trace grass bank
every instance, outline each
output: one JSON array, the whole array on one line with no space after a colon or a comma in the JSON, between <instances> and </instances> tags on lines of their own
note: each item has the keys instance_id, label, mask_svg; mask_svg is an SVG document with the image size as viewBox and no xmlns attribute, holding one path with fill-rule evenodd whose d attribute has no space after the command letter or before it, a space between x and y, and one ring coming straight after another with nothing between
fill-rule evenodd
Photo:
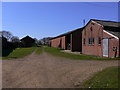
<instances>
[{"instance_id":1,"label":"grass bank","mask_svg":"<svg viewBox=\"0 0 120 90\"><path fill-rule=\"evenodd\" d=\"M46 47L45 46L44 51L56 56L59 56L71 59L82 60L116 60L120 59L120 58L102 58L94 56L86 55L80 54L82 55L77 55L63 52L59 51L63 49L50 47Z\"/></svg>"},{"instance_id":2,"label":"grass bank","mask_svg":"<svg viewBox=\"0 0 120 90\"><path fill-rule=\"evenodd\" d=\"M37 47L32 47L28 48L17 48L11 52L8 56L4 57L1 58L3 59L7 59L20 58L28 55L33 52L33 51L37 49Z\"/></svg>"},{"instance_id":3,"label":"grass bank","mask_svg":"<svg viewBox=\"0 0 120 90\"><path fill-rule=\"evenodd\" d=\"M120 69L120 67L109 67L111 68L104 69L104 70L97 73L92 77L88 80L84 82L82 86L84 86L84 88L120 88L120 85L117 84L119 84L118 81L119 79L120 81L120 77L118 80L118 75L119 70L117 69Z\"/></svg>"}]
</instances>

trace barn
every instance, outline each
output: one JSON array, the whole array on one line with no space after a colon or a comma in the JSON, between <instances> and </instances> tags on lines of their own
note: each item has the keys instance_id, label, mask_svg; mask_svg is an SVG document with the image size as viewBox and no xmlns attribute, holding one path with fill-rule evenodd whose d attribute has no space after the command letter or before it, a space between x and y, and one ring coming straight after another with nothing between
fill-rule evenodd
<instances>
[{"instance_id":1,"label":"barn","mask_svg":"<svg viewBox=\"0 0 120 90\"><path fill-rule=\"evenodd\" d=\"M104 57L111 57L111 58L115 57L119 57L120 55L120 22L107 21L99 20L91 19L86 25L83 29L82 34L82 52L83 54L92 55Z\"/></svg>"},{"instance_id":2,"label":"barn","mask_svg":"<svg viewBox=\"0 0 120 90\"><path fill-rule=\"evenodd\" d=\"M31 47L35 45L35 40L29 36L27 36L25 37L20 40L22 44L23 47Z\"/></svg>"},{"instance_id":3,"label":"barn","mask_svg":"<svg viewBox=\"0 0 120 90\"><path fill-rule=\"evenodd\" d=\"M77 51L81 52L82 50L82 32L83 28L78 28L78 29L65 33L55 37L50 40L50 45L53 47L58 48L62 48L66 50Z\"/></svg>"}]
</instances>

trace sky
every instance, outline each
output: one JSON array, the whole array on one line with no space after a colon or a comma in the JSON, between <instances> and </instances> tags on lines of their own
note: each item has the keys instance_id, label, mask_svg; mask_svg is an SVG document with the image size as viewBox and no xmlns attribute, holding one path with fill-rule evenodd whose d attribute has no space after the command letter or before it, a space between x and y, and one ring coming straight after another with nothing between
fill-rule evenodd
<instances>
[{"instance_id":1,"label":"sky","mask_svg":"<svg viewBox=\"0 0 120 90\"><path fill-rule=\"evenodd\" d=\"M18 36L20 39L27 35L28 35L34 38L40 39L44 37L54 37L56 36L75 29L83 27L83 21L85 18L86 23L91 19L105 20L110 21L118 21L118 3L116 2L3 2L2 5L2 30L10 31L14 36Z\"/></svg>"}]
</instances>

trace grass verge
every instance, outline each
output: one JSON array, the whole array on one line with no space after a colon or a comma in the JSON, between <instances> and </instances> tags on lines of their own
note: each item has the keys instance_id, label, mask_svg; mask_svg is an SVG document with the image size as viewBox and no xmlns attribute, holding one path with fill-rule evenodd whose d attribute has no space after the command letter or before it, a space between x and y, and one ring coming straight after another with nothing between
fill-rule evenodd
<instances>
[{"instance_id":1,"label":"grass verge","mask_svg":"<svg viewBox=\"0 0 120 90\"><path fill-rule=\"evenodd\" d=\"M84 54L78 55L67 53L62 52L59 50L63 50L59 48L47 47L46 48L45 46L44 51L56 56L59 56L71 59L82 60L116 60L120 59L120 58L102 58L94 56L88 55L82 55Z\"/></svg>"},{"instance_id":2,"label":"grass verge","mask_svg":"<svg viewBox=\"0 0 120 90\"><path fill-rule=\"evenodd\" d=\"M82 86L85 88L120 88L120 85L117 84L119 84L118 81L120 78L118 76L119 70L117 69L120 69L120 67L111 67L106 69L105 69L102 71L100 71L97 73L92 77L88 80L83 83Z\"/></svg>"},{"instance_id":3,"label":"grass verge","mask_svg":"<svg viewBox=\"0 0 120 90\"><path fill-rule=\"evenodd\" d=\"M43 51L43 47L41 46L39 47L37 47L36 52L36 54L41 54Z\"/></svg>"},{"instance_id":4,"label":"grass verge","mask_svg":"<svg viewBox=\"0 0 120 90\"><path fill-rule=\"evenodd\" d=\"M11 52L8 56L4 57L1 58L3 59L7 59L20 58L26 56L34 51L37 47L32 47L28 48L17 48Z\"/></svg>"}]
</instances>

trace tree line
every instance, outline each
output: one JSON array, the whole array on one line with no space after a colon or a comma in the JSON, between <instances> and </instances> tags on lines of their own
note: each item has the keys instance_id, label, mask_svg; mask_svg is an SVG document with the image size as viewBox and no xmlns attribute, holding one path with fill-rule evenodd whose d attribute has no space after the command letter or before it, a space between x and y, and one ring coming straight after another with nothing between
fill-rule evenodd
<instances>
[{"instance_id":1,"label":"tree line","mask_svg":"<svg viewBox=\"0 0 120 90\"><path fill-rule=\"evenodd\" d=\"M9 55L10 52L14 50L14 49L20 47L18 48L25 47L30 47L42 45L49 45L49 40L52 38L50 37L46 37L42 39L39 39L39 40L35 38L29 37L31 36L26 36L21 39L20 40L18 36L13 36L11 32L7 31L0 31L0 45L2 45L2 57L5 53L6 56L8 52Z\"/></svg>"}]
</instances>

